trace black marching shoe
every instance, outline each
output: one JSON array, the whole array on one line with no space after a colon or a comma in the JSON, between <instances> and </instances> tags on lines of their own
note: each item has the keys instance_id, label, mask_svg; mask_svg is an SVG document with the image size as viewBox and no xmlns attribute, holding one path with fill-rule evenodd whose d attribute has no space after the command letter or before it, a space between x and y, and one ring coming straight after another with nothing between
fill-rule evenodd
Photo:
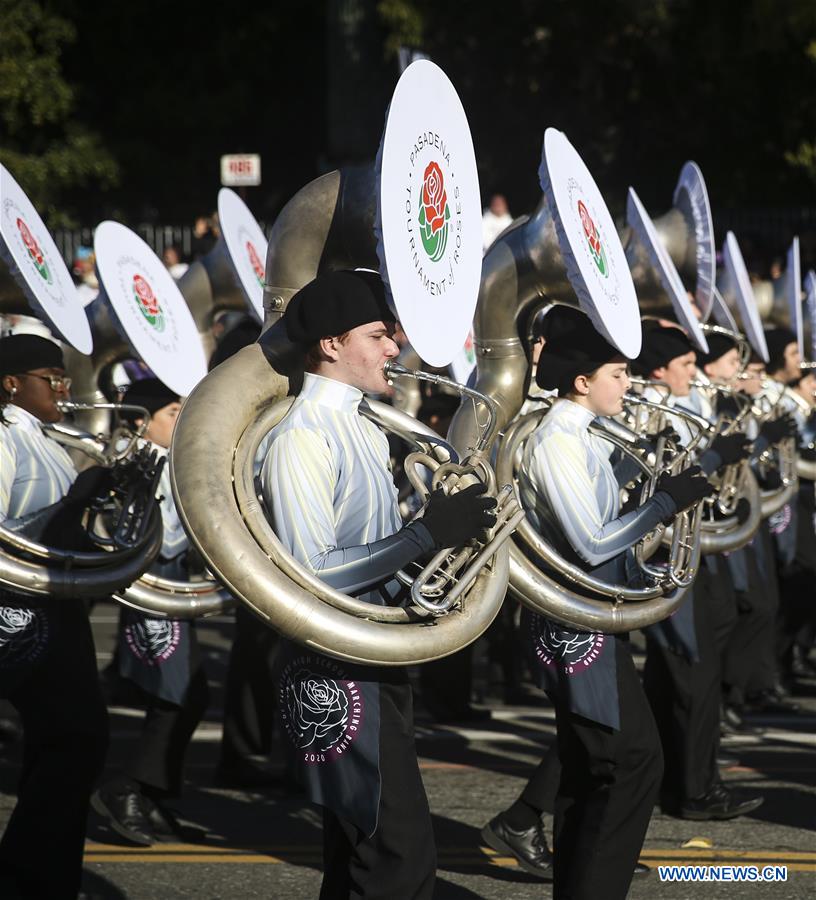
<instances>
[{"instance_id":1,"label":"black marching shoe","mask_svg":"<svg viewBox=\"0 0 816 900\"><path fill-rule=\"evenodd\" d=\"M647 875L651 873L652 869L648 866L642 863L638 862L635 865L633 875L635 877Z\"/></svg>"},{"instance_id":2,"label":"black marching shoe","mask_svg":"<svg viewBox=\"0 0 816 900\"><path fill-rule=\"evenodd\" d=\"M722 783L717 783L705 794L697 798L686 800L681 804L680 817L684 819L703 821L732 819L749 813L761 806L764 800L762 796L746 798L737 793L730 790Z\"/></svg>"},{"instance_id":3,"label":"black marching shoe","mask_svg":"<svg viewBox=\"0 0 816 900\"><path fill-rule=\"evenodd\" d=\"M182 824L178 819L176 811L168 807L162 802L143 795L142 800L142 806L155 836L158 842L202 843L206 841L207 830L199 826Z\"/></svg>"},{"instance_id":4,"label":"black marching shoe","mask_svg":"<svg viewBox=\"0 0 816 900\"><path fill-rule=\"evenodd\" d=\"M98 814L105 819L107 825L120 836L131 842L140 846L152 846L156 840L156 836L145 813L141 794L129 785L103 785L91 796L91 805Z\"/></svg>"},{"instance_id":5,"label":"black marching shoe","mask_svg":"<svg viewBox=\"0 0 816 900\"><path fill-rule=\"evenodd\" d=\"M741 714L732 706L725 706L721 715L721 733L724 735L760 735L764 734L764 729L750 725L744 721Z\"/></svg>"},{"instance_id":6,"label":"black marching shoe","mask_svg":"<svg viewBox=\"0 0 816 900\"><path fill-rule=\"evenodd\" d=\"M515 831L508 826L501 813L496 816L482 829L481 837L484 842L495 851L516 858L521 869L529 874L548 881L552 881L552 855L547 846L544 826L540 822L528 829L521 831Z\"/></svg>"},{"instance_id":7,"label":"black marching shoe","mask_svg":"<svg viewBox=\"0 0 816 900\"><path fill-rule=\"evenodd\" d=\"M796 714L800 709L799 704L784 697L779 696L774 690L768 689L749 696L747 700L747 713L763 715L772 714Z\"/></svg>"}]
</instances>

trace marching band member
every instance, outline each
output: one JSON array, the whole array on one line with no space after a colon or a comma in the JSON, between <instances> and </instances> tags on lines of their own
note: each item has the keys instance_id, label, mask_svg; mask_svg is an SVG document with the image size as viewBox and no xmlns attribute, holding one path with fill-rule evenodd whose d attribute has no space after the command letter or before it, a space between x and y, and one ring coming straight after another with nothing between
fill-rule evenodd
<instances>
[{"instance_id":1,"label":"marching band member","mask_svg":"<svg viewBox=\"0 0 816 900\"><path fill-rule=\"evenodd\" d=\"M24 755L17 802L0 843L0 895L9 898L75 898L79 892L88 808L93 783L103 768L108 740L107 710L99 687L94 644L83 599L22 596L0 587L0 693L18 710L24 730ZM16 335L0 339L0 520L5 528L38 540L58 517L65 526L69 518L78 519L88 502L105 486L108 473L96 466L79 475L65 450L41 431L41 424L58 422L63 417L55 402L67 398L71 380L66 378L62 352L55 342L33 335Z\"/></svg>"},{"instance_id":2,"label":"marching band member","mask_svg":"<svg viewBox=\"0 0 816 900\"><path fill-rule=\"evenodd\" d=\"M811 600L813 580L816 569L816 545L814 483L807 479L800 479L797 498L788 511L788 519L772 523L780 582L780 618L777 639L777 655L781 680L790 684L796 663L795 650L797 632L814 620L813 605ZM809 455L807 445L812 439L812 423L805 418L790 398L784 395L786 385L802 379L801 359L795 334L787 328L773 328L764 331L770 359L764 368L770 381L764 387L764 393L772 400L779 398L784 408L792 413L797 421L799 452Z\"/></svg>"},{"instance_id":3,"label":"marching band member","mask_svg":"<svg viewBox=\"0 0 816 900\"><path fill-rule=\"evenodd\" d=\"M580 632L539 616L526 617L543 684L556 709L558 755L563 768L555 802L553 892L555 898L626 897L662 775L662 756L656 727L629 649L628 636ZM609 458L613 447L588 430L595 417L618 415L629 384L626 359L594 329L586 316L568 307L557 307L547 316L559 319L557 340L548 339L538 360L536 376L540 388L558 389L559 398L527 443L518 479L523 503L537 529L562 555L593 575L615 583L626 583L626 553L655 526L708 495L710 487L694 468L677 475L663 475L653 496L639 507L621 515L619 489L633 477L628 465L615 470ZM483 832L491 844L512 853L524 832L538 827L537 810L532 809L525 829L507 823L525 799L523 794L518 803L492 821Z\"/></svg>"},{"instance_id":4,"label":"marching band member","mask_svg":"<svg viewBox=\"0 0 816 900\"><path fill-rule=\"evenodd\" d=\"M665 768L660 799L664 812L690 819L722 819L740 816L760 806L761 798L744 799L724 786L717 770L719 739L722 647L736 620L736 598L725 560L720 555L706 555L681 607L670 618L647 628L647 659L644 671L644 686L656 719L664 751ZM664 382L670 392L667 398L655 388L647 388L643 395L680 409L687 403L696 371L696 354L687 336L679 327L650 323L644 328L643 347L632 369L650 380ZM700 453L699 464L707 475L748 455L744 434L727 435L719 435ZM667 417L684 445L691 437L691 428L679 416Z\"/></svg>"},{"instance_id":5,"label":"marching band member","mask_svg":"<svg viewBox=\"0 0 816 900\"><path fill-rule=\"evenodd\" d=\"M258 764L254 758L271 756L276 705L268 697L268 687L273 675L278 642L278 634L260 621L241 602L235 605L235 625L225 678L224 690L222 739L213 781L220 787L261 789L280 781L275 773ZM250 316L245 316L220 337L208 365L209 372L243 348L255 342L260 334L260 326Z\"/></svg>"},{"instance_id":6,"label":"marching band member","mask_svg":"<svg viewBox=\"0 0 816 900\"><path fill-rule=\"evenodd\" d=\"M748 544L729 553L727 563L736 594L737 617L724 649L723 664L723 700L727 718L736 724L746 706L766 712L781 710L782 701L771 696L775 681L774 646L767 636L773 633L777 613L779 596L772 542L768 521L763 519L755 535ZM698 364L713 384L734 385L740 368L740 356L736 340L728 335L714 333L708 336L709 352L698 356ZM771 421L765 421L758 428L753 420L749 418L746 434L753 439L751 459L756 461L766 449L795 433L795 424L790 416L786 415ZM717 412L738 413L730 397L717 400ZM767 487L762 472L755 468L755 473L763 487Z\"/></svg>"},{"instance_id":7,"label":"marching band member","mask_svg":"<svg viewBox=\"0 0 816 900\"><path fill-rule=\"evenodd\" d=\"M136 686L140 703L147 709L137 745L122 774L109 780L94 793L91 804L117 834L136 844L148 847L161 837L180 838L180 827L173 814L165 805L165 801L180 794L184 757L195 729L204 716L209 700L209 689L197 641L194 621L156 617L125 607L121 609L117 656L118 674ZM167 456L180 406L180 397L155 377L131 382L121 402L143 407L151 414L144 441L161 456ZM178 515L171 492L169 465L164 465L157 490L162 518L163 540L159 555L149 572L171 579L187 580L186 555L190 545Z\"/></svg>"},{"instance_id":8,"label":"marching band member","mask_svg":"<svg viewBox=\"0 0 816 900\"><path fill-rule=\"evenodd\" d=\"M261 474L262 491L279 538L294 557L333 587L375 604L399 605L402 591L393 573L438 547L457 546L493 524L495 500L481 496L483 488L477 484L449 497L438 491L431 498L421 519L402 527L385 435L361 413L365 392L388 393L382 366L400 352L394 340L394 317L386 303L383 283L375 273L344 270L320 275L292 298L283 319L289 339L302 348L305 364L303 386L287 415L273 431ZM312 801L324 807L324 878L320 898L430 898L433 891L436 855L428 806L414 747L411 689L404 669L341 663L284 641L280 652L279 707L285 740L298 779Z\"/></svg>"}]
</instances>

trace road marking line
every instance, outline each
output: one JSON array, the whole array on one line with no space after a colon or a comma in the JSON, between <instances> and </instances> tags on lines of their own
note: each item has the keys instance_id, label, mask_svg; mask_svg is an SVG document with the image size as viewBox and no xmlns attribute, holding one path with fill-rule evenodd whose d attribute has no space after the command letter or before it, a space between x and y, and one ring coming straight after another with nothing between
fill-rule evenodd
<instances>
[{"instance_id":1,"label":"road marking line","mask_svg":"<svg viewBox=\"0 0 816 900\"><path fill-rule=\"evenodd\" d=\"M789 859L812 860L816 862L816 851L784 851L744 850L687 848L685 849L643 849L640 857L645 859L651 856L658 856L662 859L674 857L696 859Z\"/></svg>"},{"instance_id":2,"label":"road marking line","mask_svg":"<svg viewBox=\"0 0 816 900\"><path fill-rule=\"evenodd\" d=\"M160 844L150 848L109 845L88 841L85 846L85 861L132 861L198 862L206 860L245 862L262 860L267 861L285 862L287 857L295 857L300 861L302 857L318 858L318 848L314 845L269 846L248 846L244 847L192 844ZM682 862L693 864L718 862L724 860L738 860L757 863L786 861L790 864L803 865L810 863L803 871L816 870L816 851L798 851L653 848L641 850L640 859L651 865ZM515 865L516 861L511 857L501 856L489 847L444 847L439 849L440 861L450 864L456 861L467 862L488 862L505 865Z\"/></svg>"}]
</instances>

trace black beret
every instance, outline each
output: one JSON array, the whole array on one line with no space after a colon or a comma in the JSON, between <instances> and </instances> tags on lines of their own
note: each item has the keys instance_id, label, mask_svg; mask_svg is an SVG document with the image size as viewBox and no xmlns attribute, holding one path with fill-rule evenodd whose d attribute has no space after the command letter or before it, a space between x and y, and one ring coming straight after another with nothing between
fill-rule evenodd
<instances>
[{"instance_id":1,"label":"black beret","mask_svg":"<svg viewBox=\"0 0 816 900\"><path fill-rule=\"evenodd\" d=\"M541 325L541 331L546 341L538 360L536 371L536 381L540 388L564 390L571 386L577 376L589 374L616 357L622 356L619 350L598 333L587 316L575 308L556 304L546 315Z\"/></svg>"},{"instance_id":2,"label":"black beret","mask_svg":"<svg viewBox=\"0 0 816 900\"><path fill-rule=\"evenodd\" d=\"M641 352L637 359L633 361L632 368L638 374L647 377L656 369L666 366L674 359L696 350L687 336L679 327L656 325L645 325L643 332L643 339Z\"/></svg>"},{"instance_id":3,"label":"black beret","mask_svg":"<svg viewBox=\"0 0 816 900\"><path fill-rule=\"evenodd\" d=\"M714 362L719 359L731 350L737 347L737 341L733 338L717 332L707 334L707 340L709 352L705 354L700 350L696 350L698 366L702 366Z\"/></svg>"},{"instance_id":4,"label":"black beret","mask_svg":"<svg viewBox=\"0 0 816 900\"><path fill-rule=\"evenodd\" d=\"M289 339L294 342L306 345L315 343L322 338L339 335L359 326L376 321L395 321L396 317L387 303L384 284L378 274L366 271L343 270L324 273L319 275L295 294L288 304L283 320Z\"/></svg>"},{"instance_id":5,"label":"black beret","mask_svg":"<svg viewBox=\"0 0 816 900\"><path fill-rule=\"evenodd\" d=\"M64 369L65 365L61 348L54 342L41 336L28 334L16 334L0 339L0 376L21 374L39 368L49 368Z\"/></svg>"},{"instance_id":6,"label":"black beret","mask_svg":"<svg viewBox=\"0 0 816 900\"><path fill-rule=\"evenodd\" d=\"M787 346L792 343L797 343L797 337L790 329L782 327L775 327L777 328L766 329L764 333L768 351L769 360L765 367L767 371L772 373L784 367L784 352Z\"/></svg>"},{"instance_id":7,"label":"black beret","mask_svg":"<svg viewBox=\"0 0 816 900\"><path fill-rule=\"evenodd\" d=\"M131 383L125 391L122 402L146 408L151 415L169 405L180 400L180 396L173 391L156 377L137 380ZM122 416L127 419L132 420L137 417L130 413L126 413Z\"/></svg>"}]
</instances>

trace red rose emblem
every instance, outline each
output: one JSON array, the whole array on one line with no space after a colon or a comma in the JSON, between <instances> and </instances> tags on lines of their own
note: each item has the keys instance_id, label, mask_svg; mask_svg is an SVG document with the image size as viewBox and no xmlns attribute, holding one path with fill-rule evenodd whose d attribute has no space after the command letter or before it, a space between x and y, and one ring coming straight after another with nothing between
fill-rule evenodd
<instances>
[{"instance_id":1,"label":"red rose emblem","mask_svg":"<svg viewBox=\"0 0 816 900\"><path fill-rule=\"evenodd\" d=\"M17 217L16 223L24 243L29 253L36 261L39 265L43 265L43 255L36 240L23 220Z\"/></svg>"},{"instance_id":2,"label":"red rose emblem","mask_svg":"<svg viewBox=\"0 0 816 900\"><path fill-rule=\"evenodd\" d=\"M427 165L423 178L422 200L425 210L425 216L429 226L431 235L435 234L444 227L446 221L445 214L447 199L442 172L437 162L433 161Z\"/></svg>"},{"instance_id":3,"label":"red rose emblem","mask_svg":"<svg viewBox=\"0 0 816 900\"><path fill-rule=\"evenodd\" d=\"M596 255L600 255L601 251L601 243L594 223L583 202L579 200L578 205L579 213L584 231L591 248Z\"/></svg>"},{"instance_id":4,"label":"red rose emblem","mask_svg":"<svg viewBox=\"0 0 816 900\"><path fill-rule=\"evenodd\" d=\"M247 241L246 248L249 259L257 278L262 282L264 277L265 270L255 247L250 241Z\"/></svg>"},{"instance_id":5,"label":"red rose emblem","mask_svg":"<svg viewBox=\"0 0 816 900\"><path fill-rule=\"evenodd\" d=\"M152 316L158 316L160 313L160 307L158 301L153 293L150 284L140 275L136 273L133 277L133 283L134 291L147 312Z\"/></svg>"}]
</instances>

